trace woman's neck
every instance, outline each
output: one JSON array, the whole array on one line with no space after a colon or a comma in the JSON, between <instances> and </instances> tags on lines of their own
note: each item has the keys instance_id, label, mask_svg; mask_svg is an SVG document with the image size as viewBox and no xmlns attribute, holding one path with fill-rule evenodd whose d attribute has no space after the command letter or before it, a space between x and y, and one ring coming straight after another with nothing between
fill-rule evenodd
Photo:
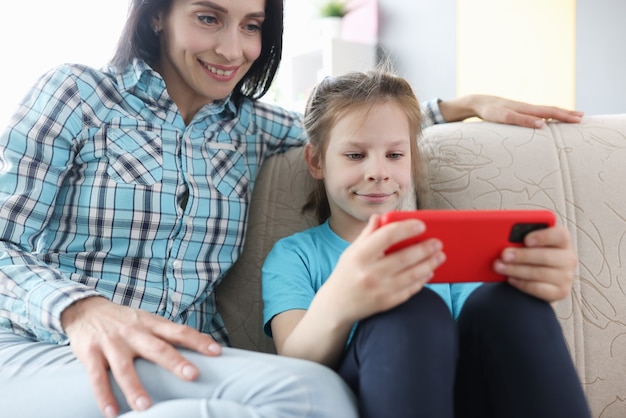
<instances>
[{"instance_id":1,"label":"woman's neck","mask_svg":"<svg viewBox=\"0 0 626 418\"><path fill-rule=\"evenodd\" d=\"M189 125L201 107L209 102L197 100L197 96L186 94L184 84L180 78L178 77L169 76L170 71L163 67L160 62L156 62L151 65L154 71L160 74L165 83L167 91L171 99L176 105L185 125Z\"/></svg>"}]
</instances>

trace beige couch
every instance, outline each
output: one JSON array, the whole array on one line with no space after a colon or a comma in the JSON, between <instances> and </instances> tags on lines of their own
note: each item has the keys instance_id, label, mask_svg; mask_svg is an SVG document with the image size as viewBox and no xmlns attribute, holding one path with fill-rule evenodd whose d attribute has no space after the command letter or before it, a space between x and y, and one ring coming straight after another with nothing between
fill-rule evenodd
<instances>
[{"instance_id":1,"label":"beige couch","mask_svg":"<svg viewBox=\"0 0 626 418\"><path fill-rule=\"evenodd\" d=\"M579 124L549 123L546 128L538 130L481 122L457 123L435 126L425 130L423 139L429 162L432 197L431 206L438 208L548 208L557 212L560 222L569 228L580 261L571 296L558 304L557 311L572 355L587 393L594 417L626 417L626 114L587 117ZM244 254L219 289L218 301L234 345L238 347L273 352L273 344L261 331L262 309L260 282L260 268L264 257L277 239L313 224L313 218L300 216L300 208L310 186L300 148L270 159L264 166L254 193Z\"/></svg>"}]
</instances>

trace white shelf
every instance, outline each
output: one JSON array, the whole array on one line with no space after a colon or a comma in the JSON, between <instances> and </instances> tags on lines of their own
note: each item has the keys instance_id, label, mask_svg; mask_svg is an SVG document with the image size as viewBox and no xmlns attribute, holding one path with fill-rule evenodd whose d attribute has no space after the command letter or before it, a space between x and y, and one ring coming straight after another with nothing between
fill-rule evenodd
<instances>
[{"instance_id":1,"label":"white shelf","mask_svg":"<svg viewBox=\"0 0 626 418\"><path fill-rule=\"evenodd\" d=\"M353 71L367 71L373 69L376 64L376 45L347 41L339 39L322 40L323 44L321 48L292 56L290 60L284 60L282 66L283 73L281 76L283 80L280 89L280 103L296 110L303 111L305 103L311 89L322 79L327 76L337 76Z\"/></svg>"}]
</instances>

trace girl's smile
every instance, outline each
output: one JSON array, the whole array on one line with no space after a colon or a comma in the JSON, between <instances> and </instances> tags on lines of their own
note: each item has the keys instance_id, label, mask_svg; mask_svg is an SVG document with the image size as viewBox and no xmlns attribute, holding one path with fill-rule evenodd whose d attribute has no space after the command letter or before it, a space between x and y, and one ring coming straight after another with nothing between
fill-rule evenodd
<instances>
[{"instance_id":1,"label":"girl's smile","mask_svg":"<svg viewBox=\"0 0 626 418\"><path fill-rule=\"evenodd\" d=\"M385 203L389 199L393 197L393 194L389 193L375 193L367 194L355 192L355 195L366 203L371 204L381 204Z\"/></svg>"}]
</instances>

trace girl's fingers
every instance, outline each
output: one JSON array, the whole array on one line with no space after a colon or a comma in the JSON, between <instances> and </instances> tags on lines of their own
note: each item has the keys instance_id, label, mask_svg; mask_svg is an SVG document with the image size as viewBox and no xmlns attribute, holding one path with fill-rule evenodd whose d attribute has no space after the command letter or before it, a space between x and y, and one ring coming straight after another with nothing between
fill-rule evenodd
<instances>
[{"instance_id":1,"label":"girl's fingers","mask_svg":"<svg viewBox=\"0 0 626 418\"><path fill-rule=\"evenodd\" d=\"M378 227L376 225L380 223L380 219L379 215L373 215L364 232L358 237L367 236L371 251L371 256L381 256L387 249L400 242L420 235L425 231L425 226L423 222L416 219L412 219L394 222ZM365 231L369 232L365 236Z\"/></svg>"},{"instance_id":2,"label":"girl's fingers","mask_svg":"<svg viewBox=\"0 0 626 418\"><path fill-rule=\"evenodd\" d=\"M563 287L544 282L536 281L532 281L510 277L507 282L521 291L550 303L564 299L569 295L570 289L569 287Z\"/></svg>"},{"instance_id":3,"label":"girl's fingers","mask_svg":"<svg viewBox=\"0 0 626 418\"><path fill-rule=\"evenodd\" d=\"M554 249L546 248L509 248L504 250L501 256L501 262L507 266L525 265L532 266L564 269L573 271L577 265L577 258L576 254L569 250Z\"/></svg>"},{"instance_id":4,"label":"girl's fingers","mask_svg":"<svg viewBox=\"0 0 626 418\"><path fill-rule=\"evenodd\" d=\"M571 243L569 231L565 227L559 226L554 226L554 227L538 230L531 233L526 236L524 242L525 246L532 248L542 247L566 249L571 249Z\"/></svg>"},{"instance_id":5,"label":"girl's fingers","mask_svg":"<svg viewBox=\"0 0 626 418\"><path fill-rule=\"evenodd\" d=\"M381 263L384 269L398 274L405 271L411 272L414 271L421 271L420 268L429 270L426 273L430 273L444 261L445 257L442 252L443 246L440 240L434 239L429 239L421 243L412 245L387 255Z\"/></svg>"},{"instance_id":6,"label":"girl's fingers","mask_svg":"<svg viewBox=\"0 0 626 418\"><path fill-rule=\"evenodd\" d=\"M503 255L503 260L497 260L494 264L495 271L508 277L510 284L527 293L546 301L551 302L565 298L570 292L573 280L576 263L574 262L575 258L569 257L569 251L543 248L539 249L507 250ZM507 255L511 255L510 259Z\"/></svg>"}]
</instances>

